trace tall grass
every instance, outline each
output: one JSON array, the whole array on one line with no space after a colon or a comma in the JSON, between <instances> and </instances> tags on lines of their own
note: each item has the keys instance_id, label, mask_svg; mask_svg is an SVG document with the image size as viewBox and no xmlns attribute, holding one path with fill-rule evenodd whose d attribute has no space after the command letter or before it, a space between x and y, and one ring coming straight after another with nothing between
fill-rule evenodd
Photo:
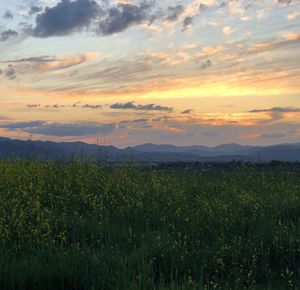
<instances>
[{"instance_id":1,"label":"tall grass","mask_svg":"<svg viewBox=\"0 0 300 290\"><path fill-rule=\"evenodd\" d=\"M96 165L74 162L67 164L55 162L27 161L8 162L0 161L0 289L101 289L105 290L180 289L300 289L300 181L297 167L287 166L281 171L268 172L264 170L241 168L237 171L215 170L208 172L197 170L158 170L146 168L120 167L108 167L100 168Z\"/></svg>"}]
</instances>

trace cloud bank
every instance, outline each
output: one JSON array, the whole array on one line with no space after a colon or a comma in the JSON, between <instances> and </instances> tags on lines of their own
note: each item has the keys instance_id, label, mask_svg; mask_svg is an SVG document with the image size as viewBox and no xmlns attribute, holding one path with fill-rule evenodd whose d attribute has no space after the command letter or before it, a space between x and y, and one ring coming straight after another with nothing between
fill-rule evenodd
<instances>
[{"instance_id":1,"label":"cloud bank","mask_svg":"<svg viewBox=\"0 0 300 290\"><path fill-rule=\"evenodd\" d=\"M137 105L133 102L128 102L126 103L116 103L111 105L110 107L111 109L128 110L128 109L135 110L155 111L167 111L169 112L173 110L173 108L171 107L163 106L152 104L141 105Z\"/></svg>"},{"instance_id":2,"label":"cloud bank","mask_svg":"<svg viewBox=\"0 0 300 290\"><path fill-rule=\"evenodd\" d=\"M79 31L90 26L93 19L97 17L101 11L100 7L95 1L91 0L79 0L73 1L67 0L63 0L55 6L50 8L48 6L43 13L37 15L36 20L36 24L32 31L32 35L36 37L41 37L62 36L70 34L74 32Z\"/></svg>"}]
</instances>

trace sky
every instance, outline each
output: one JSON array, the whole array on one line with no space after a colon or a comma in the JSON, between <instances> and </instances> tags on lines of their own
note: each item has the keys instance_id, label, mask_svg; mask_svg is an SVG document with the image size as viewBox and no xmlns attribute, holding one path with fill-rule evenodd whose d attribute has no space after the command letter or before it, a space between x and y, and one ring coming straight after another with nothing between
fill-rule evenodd
<instances>
[{"instance_id":1,"label":"sky","mask_svg":"<svg viewBox=\"0 0 300 290\"><path fill-rule=\"evenodd\" d=\"M0 136L18 139L65 141L79 141L124 147L145 143L214 146L226 143L235 143L253 145L265 145L300 142L300 0L160 0L0 0Z\"/></svg>"}]
</instances>

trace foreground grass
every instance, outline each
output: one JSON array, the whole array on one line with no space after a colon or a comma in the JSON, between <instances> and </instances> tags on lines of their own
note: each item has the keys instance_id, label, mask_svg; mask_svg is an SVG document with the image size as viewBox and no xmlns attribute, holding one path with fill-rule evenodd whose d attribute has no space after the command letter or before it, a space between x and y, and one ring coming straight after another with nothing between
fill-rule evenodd
<instances>
[{"instance_id":1,"label":"foreground grass","mask_svg":"<svg viewBox=\"0 0 300 290\"><path fill-rule=\"evenodd\" d=\"M71 163L67 164L34 161L2 162L0 168L0 289L94 289L115 290L166 289L300 289L300 181L298 169L288 165L283 170L271 172L262 170L243 168L233 171L215 170L211 172L202 172L198 170L159 170L123 167L99 168L93 164Z\"/></svg>"}]
</instances>

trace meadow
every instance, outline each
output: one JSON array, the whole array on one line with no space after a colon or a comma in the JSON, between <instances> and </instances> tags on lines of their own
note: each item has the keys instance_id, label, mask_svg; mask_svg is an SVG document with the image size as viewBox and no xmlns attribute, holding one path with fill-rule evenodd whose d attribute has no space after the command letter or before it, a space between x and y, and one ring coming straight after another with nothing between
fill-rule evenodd
<instances>
[{"instance_id":1,"label":"meadow","mask_svg":"<svg viewBox=\"0 0 300 290\"><path fill-rule=\"evenodd\" d=\"M127 290L158 289L162 290L201 289L300 289L300 165L277 165L275 169L253 166L241 166L229 169L221 167L206 171L199 169L171 168L166 169L134 166L104 166L97 164L80 162L20 161L0 161L0 289L22 289Z\"/></svg>"}]
</instances>

